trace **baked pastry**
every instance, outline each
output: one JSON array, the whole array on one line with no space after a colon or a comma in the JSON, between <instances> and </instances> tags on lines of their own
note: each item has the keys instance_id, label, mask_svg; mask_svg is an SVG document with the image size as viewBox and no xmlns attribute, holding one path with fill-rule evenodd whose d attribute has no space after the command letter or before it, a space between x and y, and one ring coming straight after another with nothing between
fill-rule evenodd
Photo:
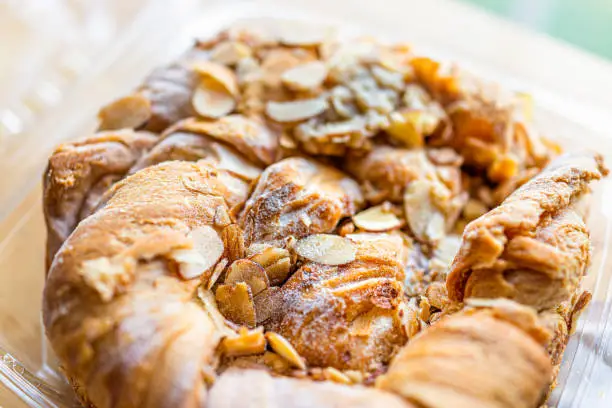
<instances>
[{"instance_id":1,"label":"baked pastry","mask_svg":"<svg viewBox=\"0 0 612 408\"><path fill-rule=\"evenodd\" d=\"M587 153L557 158L559 148L530 129L523 96L504 95L456 70L447 71L437 62L414 55L406 45L384 45L366 39L339 43L322 30L229 30L197 44L176 63L155 72L135 91L100 110L100 129L94 136L60 146L50 158L44 185L44 203L48 234L48 271L42 311L47 335L82 403L94 407L406 407L537 407L549 390L576 316L589 300L577 287L589 264L590 240L576 203L589 192L586 184L607 174L600 157ZM541 258L539 250L556 258Z\"/></svg>"}]
</instances>

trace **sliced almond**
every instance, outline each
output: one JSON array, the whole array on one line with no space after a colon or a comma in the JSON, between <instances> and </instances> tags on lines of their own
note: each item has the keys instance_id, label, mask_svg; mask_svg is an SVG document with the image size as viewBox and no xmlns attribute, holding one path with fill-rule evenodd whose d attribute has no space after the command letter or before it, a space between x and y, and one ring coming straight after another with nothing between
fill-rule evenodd
<instances>
[{"instance_id":1,"label":"sliced almond","mask_svg":"<svg viewBox=\"0 0 612 408\"><path fill-rule=\"evenodd\" d=\"M274 352L266 351L263 357L263 361L265 365L274 371L278 373L283 373L291 369L291 367L288 361Z\"/></svg>"},{"instance_id":2,"label":"sliced almond","mask_svg":"<svg viewBox=\"0 0 612 408\"><path fill-rule=\"evenodd\" d=\"M192 106L198 114L206 118L219 118L229 114L233 111L236 105L235 98L231 95L218 83L209 79L206 79L201 82L200 86L196 88L192 97Z\"/></svg>"},{"instance_id":3,"label":"sliced almond","mask_svg":"<svg viewBox=\"0 0 612 408\"><path fill-rule=\"evenodd\" d=\"M220 347L221 352L225 355L231 357L245 356L252 355L263 354L266 349L266 340L263 331L263 327L258 328L253 330L249 330L245 327L241 327L237 335L225 337L221 342Z\"/></svg>"},{"instance_id":4,"label":"sliced almond","mask_svg":"<svg viewBox=\"0 0 612 408\"><path fill-rule=\"evenodd\" d=\"M340 265L348 263L354 260L356 255L356 248L350 240L336 235L322 234L313 234L298 241L295 248L298 255L308 260L326 265Z\"/></svg>"},{"instance_id":5,"label":"sliced almond","mask_svg":"<svg viewBox=\"0 0 612 408\"><path fill-rule=\"evenodd\" d=\"M230 261L226 258L222 258L217 264L213 270L213 271L210 277L206 283L206 288L209 290L213 287L218 280L221 275L225 270L229 262Z\"/></svg>"},{"instance_id":6,"label":"sliced almond","mask_svg":"<svg viewBox=\"0 0 612 408\"><path fill-rule=\"evenodd\" d=\"M193 70L200 75L204 81L209 80L218 84L229 94L235 97L239 94L239 89L236 75L232 70L221 64L209 61L200 61L193 65Z\"/></svg>"},{"instance_id":7,"label":"sliced almond","mask_svg":"<svg viewBox=\"0 0 612 408\"><path fill-rule=\"evenodd\" d=\"M276 121L282 123L299 121L309 119L322 113L329 107L325 98L314 98L312 99L306 99L287 102L275 102L271 101L266 104L266 112L267 116Z\"/></svg>"},{"instance_id":8,"label":"sliced almond","mask_svg":"<svg viewBox=\"0 0 612 408\"><path fill-rule=\"evenodd\" d=\"M364 383L362 382L366 379L365 378L364 374L360 371L354 370L346 370L342 373L345 375L352 381L352 383L357 384Z\"/></svg>"},{"instance_id":9,"label":"sliced almond","mask_svg":"<svg viewBox=\"0 0 612 408\"><path fill-rule=\"evenodd\" d=\"M220 312L229 320L237 324L253 327L255 326L256 318L252 294L248 285L242 281L238 283L219 285L215 294L215 298Z\"/></svg>"},{"instance_id":10,"label":"sliced almond","mask_svg":"<svg viewBox=\"0 0 612 408\"><path fill-rule=\"evenodd\" d=\"M252 51L250 47L243 43L238 41L223 41L215 46L211 51L211 59L218 63L226 65L234 65L244 58L252 57Z\"/></svg>"},{"instance_id":11,"label":"sliced almond","mask_svg":"<svg viewBox=\"0 0 612 408\"><path fill-rule=\"evenodd\" d=\"M293 90L300 91L306 91L313 90L321 86L327 75L327 69L324 63L319 61L314 61L299 65L286 71L281 75L281 79L286 86Z\"/></svg>"},{"instance_id":12,"label":"sliced almond","mask_svg":"<svg viewBox=\"0 0 612 408\"><path fill-rule=\"evenodd\" d=\"M304 370L306 369L306 365L303 359L294 348L287 339L277 333L273 332L267 332L265 335L273 351L284 358L293 366L300 369Z\"/></svg>"},{"instance_id":13,"label":"sliced almond","mask_svg":"<svg viewBox=\"0 0 612 408\"><path fill-rule=\"evenodd\" d=\"M98 114L100 121L99 130L111 130L127 128L137 128L143 125L152 116L151 101L140 93L135 93L116 100L101 109Z\"/></svg>"},{"instance_id":14,"label":"sliced almond","mask_svg":"<svg viewBox=\"0 0 612 408\"><path fill-rule=\"evenodd\" d=\"M270 285L279 285L287 279L292 267L291 256L288 250L284 248L270 247L261 248L261 251L254 254L249 258L253 261L257 263L263 267L270 281Z\"/></svg>"},{"instance_id":15,"label":"sliced almond","mask_svg":"<svg viewBox=\"0 0 612 408\"><path fill-rule=\"evenodd\" d=\"M268 278L263 268L256 263L247 259L241 259L232 263L228 269L227 274L224 282L228 284L243 282L247 284L251 289L251 293L255 296L270 286Z\"/></svg>"},{"instance_id":16,"label":"sliced almond","mask_svg":"<svg viewBox=\"0 0 612 408\"><path fill-rule=\"evenodd\" d=\"M444 215L435 207L432 201L432 191L435 187L432 182L425 180L415 180L409 184L404 195L404 207L406 219L410 228L417 239L427 242L434 242L438 241L444 237L446 228L445 226L446 222Z\"/></svg>"},{"instance_id":17,"label":"sliced almond","mask_svg":"<svg viewBox=\"0 0 612 408\"><path fill-rule=\"evenodd\" d=\"M326 367L323 371L323 375L327 380L342 384L348 385L353 383L351 379L347 375L341 371L333 367Z\"/></svg>"},{"instance_id":18,"label":"sliced almond","mask_svg":"<svg viewBox=\"0 0 612 408\"><path fill-rule=\"evenodd\" d=\"M379 205L367 209L357 214L352 217L353 221L357 227L367 231L377 232L395 229L401 227L402 222L394 213L386 209L384 205Z\"/></svg>"},{"instance_id":19,"label":"sliced almond","mask_svg":"<svg viewBox=\"0 0 612 408\"><path fill-rule=\"evenodd\" d=\"M227 250L227 255L231 262L233 261L244 258L246 253L245 246L243 230L236 224L230 224L224 228L222 232L222 236L225 246Z\"/></svg>"},{"instance_id":20,"label":"sliced almond","mask_svg":"<svg viewBox=\"0 0 612 408\"><path fill-rule=\"evenodd\" d=\"M334 34L334 30L329 27L324 27L296 22L293 22L284 24L278 28L278 39L283 44L291 46L299 46L303 47L319 45Z\"/></svg>"},{"instance_id":21,"label":"sliced almond","mask_svg":"<svg viewBox=\"0 0 612 408\"><path fill-rule=\"evenodd\" d=\"M218 233L211 226L201 226L190 231L187 237L191 239L193 243L192 249L183 249L175 250L170 253L170 257L178 263L178 270L180 275L185 279L194 279L209 271L220 259L224 251L224 245Z\"/></svg>"},{"instance_id":22,"label":"sliced almond","mask_svg":"<svg viewBox=\"0 0 612 408\"><path fill-rule=\"evenodd\" d=\"M225 227L229 225L232 221L228 211L226 207L222 205L221 205L216 208L215 212L214 221L215 226L220 227Z\"/></svg>"}]
</instances>

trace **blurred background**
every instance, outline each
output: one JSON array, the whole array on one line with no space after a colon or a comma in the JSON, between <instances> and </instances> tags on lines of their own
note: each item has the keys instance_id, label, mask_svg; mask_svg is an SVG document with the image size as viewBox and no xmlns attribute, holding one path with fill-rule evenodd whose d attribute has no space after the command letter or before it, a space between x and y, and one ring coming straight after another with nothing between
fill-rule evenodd
<instances>
[{"instance_id":1,"label":"blurred background","mask_svg":"<svg viewBox=\"0 0 612 408\"><path fill-rule=\"evenodd\" d=\"M458 0L483 9L550 35L608 59L612 59L612 0Z\"/></svg>"}]
</instances>

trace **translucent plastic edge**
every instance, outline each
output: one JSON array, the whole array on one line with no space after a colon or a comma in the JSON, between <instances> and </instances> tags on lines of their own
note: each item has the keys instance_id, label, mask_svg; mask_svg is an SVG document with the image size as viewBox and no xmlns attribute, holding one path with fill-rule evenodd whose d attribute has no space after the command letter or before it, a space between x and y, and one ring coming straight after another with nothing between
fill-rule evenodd
<instances>
[{"instance_id":1,"label":"translucent plastic edge","mask_svg":"<svg viewBox=\"0 0 612 408\"><path fill-rule=\"evenodd\" d=\"M574 407L588 392L589 382L583 380L595 370L597 358L601 359L608 349L612 351L612 278L604 273L612 264L608 251L612 244L610 214L605 214L606 224L602 260L596 272L592 267L589 273L599 273L593 289L594 295L604 294L603 309L588 308L579 321L576 335L572 336L564 357L557 390L561 394L547 402L559 407ZM198 15L190 15L190 23L181 33L172 33L173 39L164 39L170 42L159 46L164 49L173 44L185 44L185 34L201 33L211 34L231 24L254 18L289 19L323 23L337 27L344 33L367 34L367 30L353 22L323 16L317 13L308 13L288 5L281 10L269 5L262 7L259 1L242 1L238 11L222 1L211 1L207 4L223 5L215 9L207 9L204 17L202 7L197 8ZM0 381L31 406L67 407L73 404L74 400L56 391L37 375L29 371L12 355L0 348ZM159 2L153 2L158 6L149 9L135 21L121 44L96 73L82 80L80 93L76 93L72 101L83 95L83 86L104 75L106 70L134 47L134 42L143 41L152 30L152 23L167 14ZM493 73L483 64L472 69L510 89L533 89L539 110L555 114L566 113L567 109L559 96L542 90L526 81ZM575 355L585 346L583 329L584 325L596 321L598 337L588 346L596 349L575 371ZM48 144L53 145L73 135L76 128L91 120L91 118L82 118L56 132L58 136L51 139ZM418 46L419 50L426 50L432 54L448 60L453 54L442 48L431 49L426 46ZM565 391L564 384L576 380L580 385L577 392L570 396ZM569 115L577 126L591 128L588 124L573 115ZM608 183L605 196L612 198L612 183ZM38 180L34 178L23 192L30 191ZM22 199L22 195L14 197L11 208ZM374 30L371 34L382 39L389 39L384 35L380 35ZM206 30L193 29L205 21ZM136 62L133 58L129 64L124 64L123 71ZM605 201L600 201L601 210L606 211ZM604 144L610 145L610 139L602 137ZM0 209L7 209L6 203L0 203ZM546 109L542 105L553 106L555 109ZM471 64L461 63L469 69ZM0 219L7 214L0 212ZM171 53L179 53L180 49ZM234 1L234 6L240 1ZM166 56L172 55L166 51Z\"/></svg>"}]
</instances>

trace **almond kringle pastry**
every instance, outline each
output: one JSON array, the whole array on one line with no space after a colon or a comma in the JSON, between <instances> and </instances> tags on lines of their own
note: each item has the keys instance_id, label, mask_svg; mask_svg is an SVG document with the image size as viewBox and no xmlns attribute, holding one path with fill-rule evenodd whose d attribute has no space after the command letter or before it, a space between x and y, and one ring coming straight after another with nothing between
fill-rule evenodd
<instances>
[{"instance_id":1,"label":"almond kringle pastry","mask_svg":"<svg viewBox=\"0 0 612 408\"><path fill-rule=\"evenodd\" d=\"M446 75L435 62L418 57L404 44L380 44L368 38L340 43L322 29L303 31L293 24L290 31L229 29L208 41L199 41L179 61L156 71L136 91L101 108L99 134L56 150L50 160L44 189L50 266L44 296L43 316L47 334L64 370L84 404L96 407L290 406L307 407L371 406L434 407L469 401L483 407L536 407L550 385L551 365L558 365L573 323L588 298L577 293L563 303L542 309L534 323L535 312L513 303L490 301L467 305L450 300L443 283L465 223L485 213L540 171L559 149L529 129L521 98L511 94L509 105L458 75ZM485 352L478 361L465 361L465 351ZM456 383L463 376L479 384Z\"/></svg>"}]
</instances>

